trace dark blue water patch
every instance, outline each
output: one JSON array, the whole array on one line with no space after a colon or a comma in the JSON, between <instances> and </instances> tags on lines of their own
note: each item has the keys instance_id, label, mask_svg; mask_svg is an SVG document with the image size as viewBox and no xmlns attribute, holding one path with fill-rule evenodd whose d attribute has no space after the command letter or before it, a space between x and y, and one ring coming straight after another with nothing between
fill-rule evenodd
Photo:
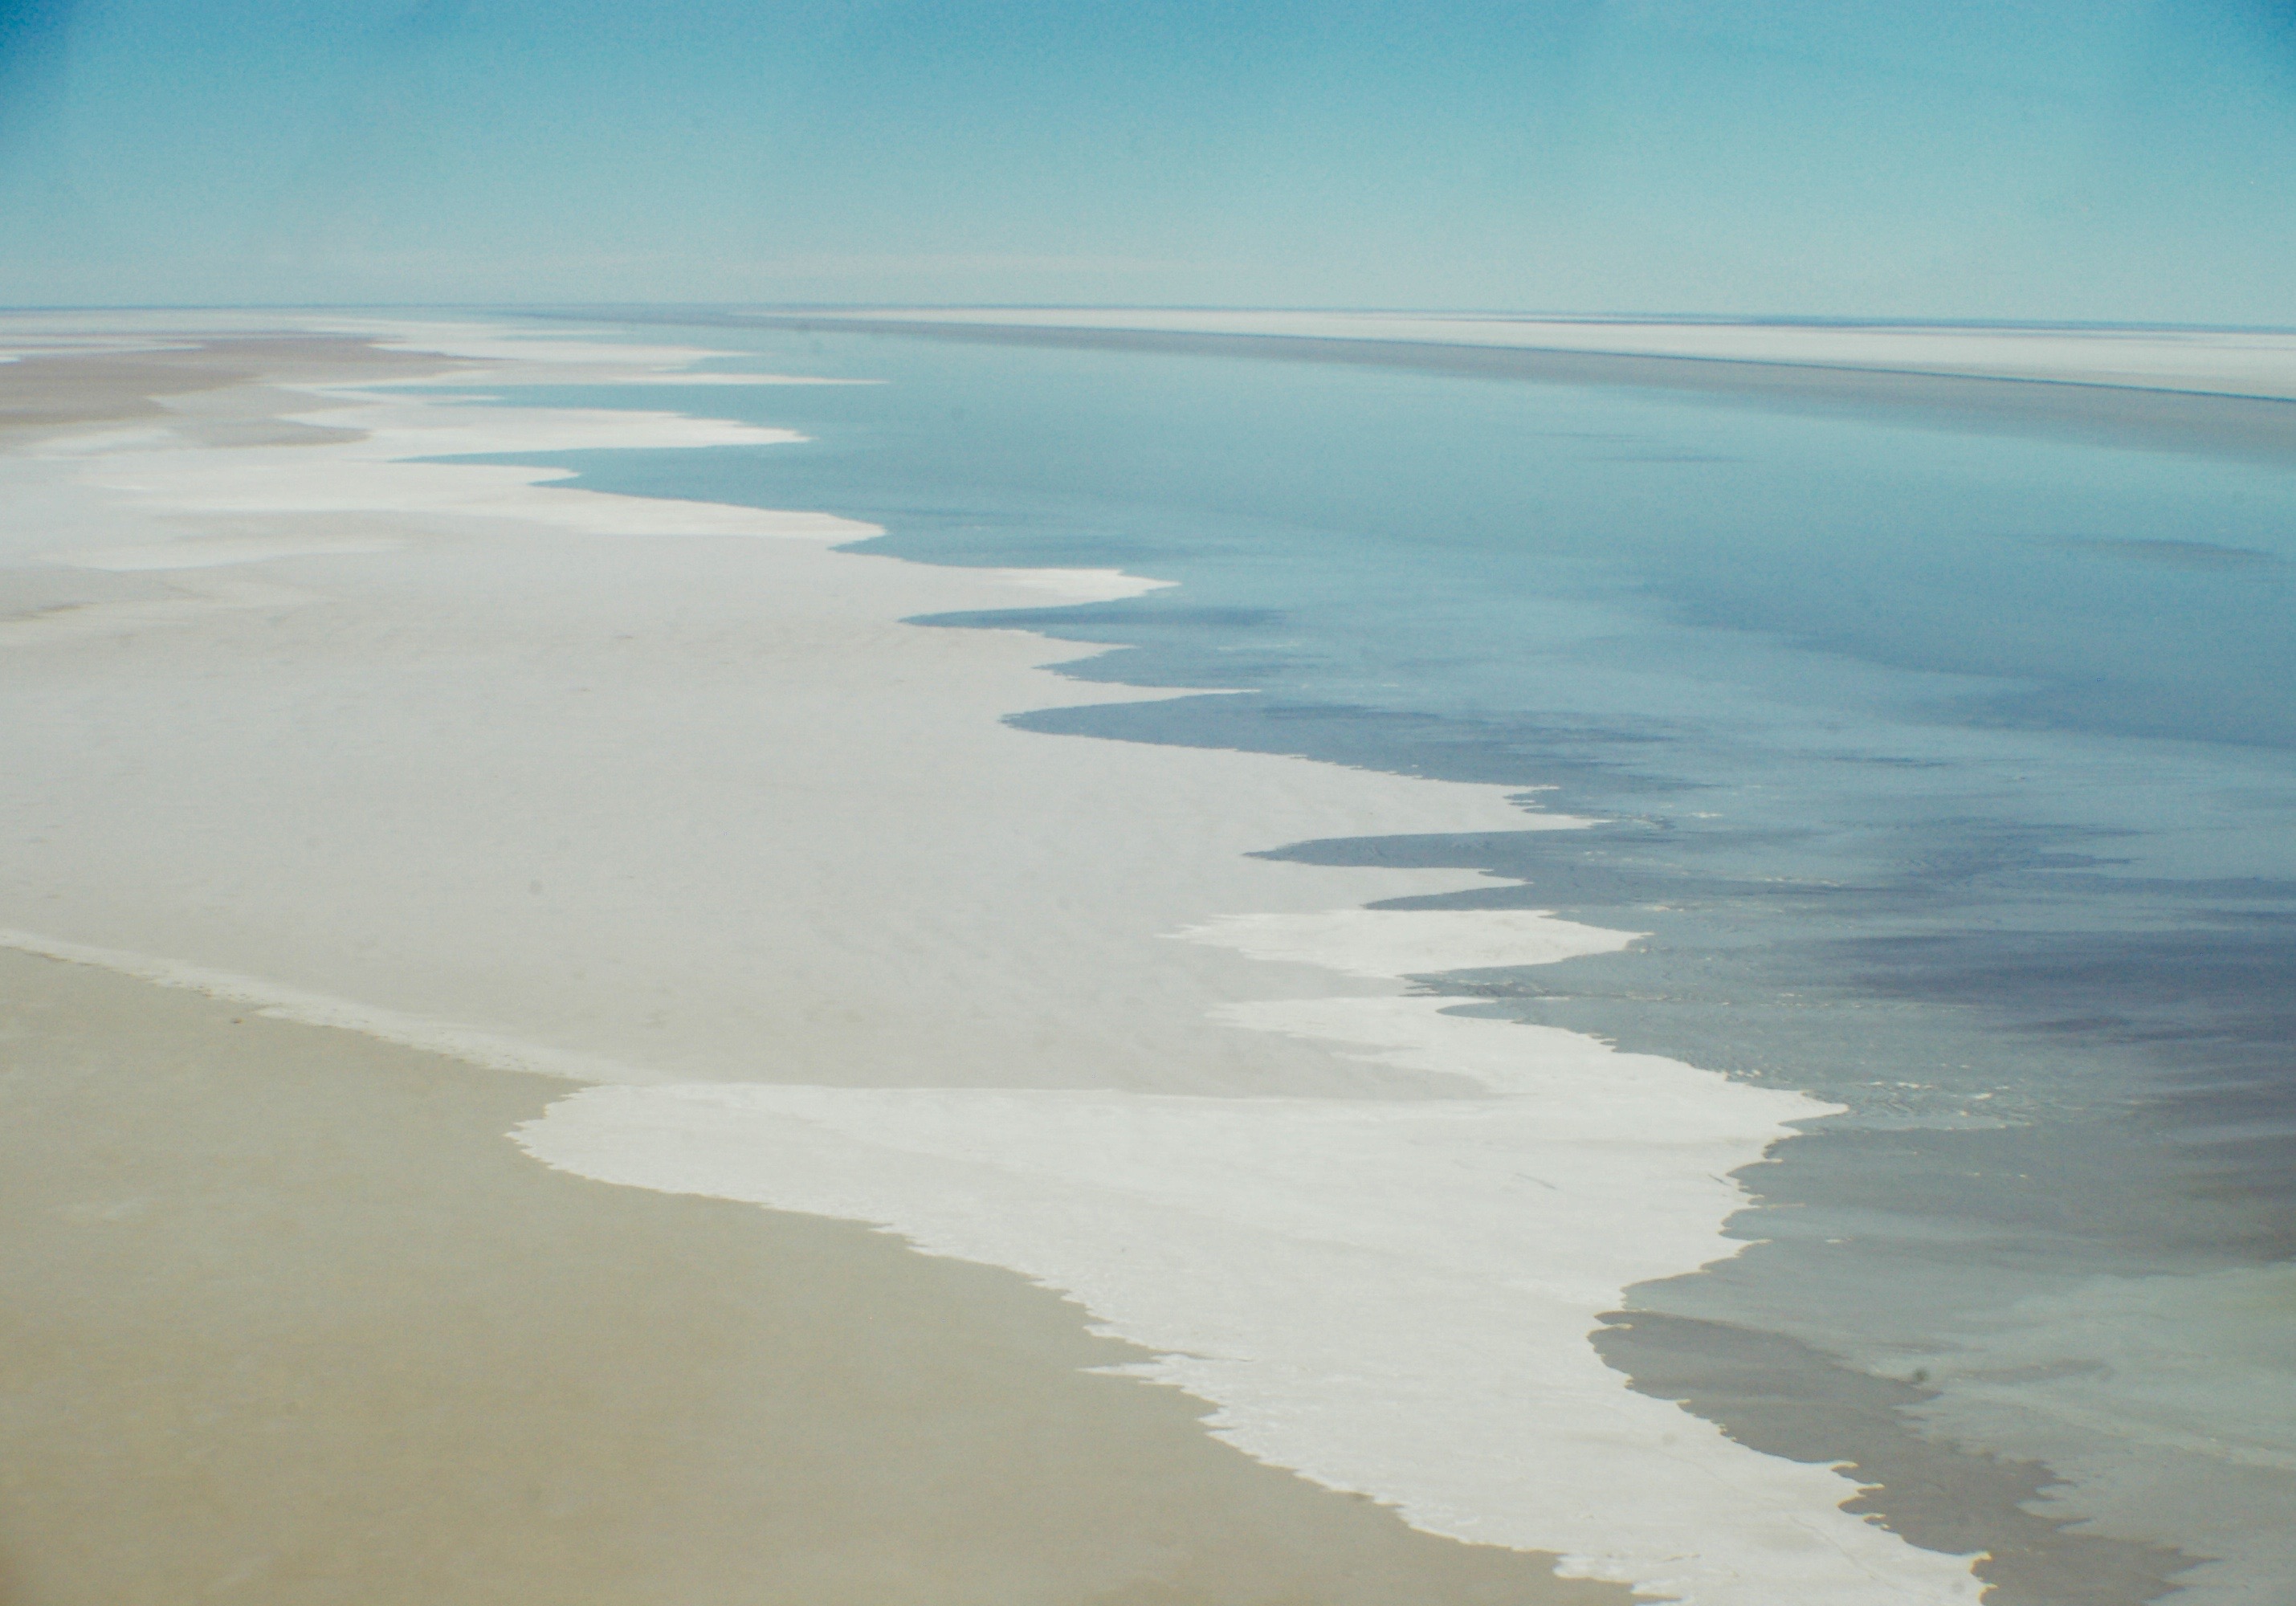
<instances>
[{"instance_id":1,"label":"dark blue water patch","mask_svg":"<svg viewBox=\"0 0 2296 1606\"><path fill-rule=\"evenodd\" d=\"M2227 546L2209 542L2166 539L2107 539L2063 537L2051 544L2071 550L2183 571L2207 573L2276 571L2285 565L2286 560L2278 554L2247 547Z\"/></svg>"},{"instance_id":2,"label":"dark blue water patch","mask_svg":"<svg viewBox=\"0 0 2296 1606\"><path fill-rule=\"evenodd\" d=\"M2247 1231L2226 1225L2212 1247L2264 1261L2296 1258L2296 914L2292 889L2257 883L2241 889L2284 906L2235 916L2231 923L2162 932L2103 931L2043 938L1988 930L1830 944L1840 974L1867 994L1972 1004L1991 1010L2013 1030L2079 1046L2105 1043L2141 1052L2165 1069L2139 1120L2171 1148L2158 1165L2185 1190L2235 1204Z\"/></svg>"},{"instance_id":3,"label":"dark blue water patch","mask_svg":"<svg viewBox=\"0 0 2296 1606\"><path fill-rule=\"evenodd\" d=\"M1700 791L1698 783L1665 762L1673 742L1664 732L1589 720L1480 719L1393 708L1288 702L1260 696L1218 696L1031 711L1008 717L1007 724L1026 730L1165 744L1216 747L1284 755L1434 778L1538 790L1540 806L1562 814L1613 811L1628 804ZM1160 684L1176 684L1142 648L1129 648L1067 668L1077 676Z\"/></svg>"},{"instance_id":4,"label":"dark blue water patch","mask_svg":"<svg viewBox=\"0 0 2296 1606\"><path fill-rule=\"evenodd\" d=\"M2084 935L2079 940L2038 943L2020 935L1989 930L1862 940L1833 949L1840 970L1870 990L1904 997L1939 991L2005 1010L2036 1011L2029 1023L2037 1029L2086 1031L2093 1021L2112 1020L2127 1040L2227 1042L2262 1037L2296 1045L2296 916L2276 908L2249 912L2234 927L2187 929L2163 932L2108 931ZM2257 881L2237 889L2264 901L2295 901L2288 886ZM2202 896L2222 896L2224 889L2208 889Z\"/></svg>"},{"instance_id":5,"label":"dark blue water patch","mask_svg":"<svg viewBox=\"0 0 2296 1606\"><path fill-rule=\"evenodd\" d=\"M1792 840L1699 821L1670 828L1662 817L1580 831L1361 839L1295 845L1267 856L1305 863L1480 870L1495 882L1471 891L1391 901L1395 908L1547 908L1592 924L1652 933L1632 954L1440 979L1438 990L1481 998L1538 1001L1536 1019L1743 1076L1784 1082L1862 1110L1898 1098L1892 1084L1918 1081L1931 1102L1968 1116L1978 1096L2039 1135L2100 1100L2151 1152L2139 1169L2185 1199L2183 1209L2128 1217L2125 1252L2150 1257L2159 1243L2265 1261L2296 1253L2296 1168L2289 1147L2296 1100L2296 883L2254 879L2187 883L2116 877L2105 855L2069 853L2051 833L1948 819L1859 879L1748 876L1747 863L1818 848L1814 832ZM1980 1044L1942 1055L1948 1016ZM2125 1178L2101 1173L2074 1192L2128 1191ZM1864 1007L1881 1000L1915 1007L1884 1018ZM1986 1208L1983 1185L1964 1189L1970 1209ZM2231 1208L2199 1209L2204 1193ZM2210 913L2234 898L2251 906Z\"/></svg>"},{"instance_id":6,"label":"dark blue water patch","mask_svg":"<svg viewBox=\"0 0 2296 1606\"><path fill-rule=\"evenodd\" d=\"M1611 1313L1593 1340L1599 1353L1646 1395L1676 1401L1711 1422L1743 1424L1733 1435L1761 1453L1815 1464L1839 1466L1868 1491L1842 1508L1882 1522L1916 1545L1951 1554L1984 1554L1974 1569L1999 1602L2070 1603L2151 1601L2170 1593L2176 1578L2201 1559L2173 1547L2079 1532L2068 1520L2037 1514L2038 1497L2058 1480L2044 1463L1956 1450L1909 1430L1907 1414L1938 1397L1923 1382L1885 1378L1840 1364L1813 1348L1774 1333L1644 1310Z\"/></svg>"}]
</instances>

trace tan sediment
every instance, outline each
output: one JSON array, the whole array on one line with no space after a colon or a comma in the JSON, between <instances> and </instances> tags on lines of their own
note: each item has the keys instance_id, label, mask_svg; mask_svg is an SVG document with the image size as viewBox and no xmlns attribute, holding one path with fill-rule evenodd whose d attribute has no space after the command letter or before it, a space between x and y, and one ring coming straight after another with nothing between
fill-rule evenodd
<instances>
[{"instance_id":1,"label":"tan sediment","mask_svg":"<svg viewBox=\"0 0 2296 1606\"><path fill-rule=\"evenodd\" d=\"M1253 1462L1201 1432L1199 1400L1086 1368L1141 1359L1135 1348L1086 1334L1079 1310L1004 1272L920 1256L859 1226L581 1181L533 1164L502 1137L563 1088L91 970L0 950L0 1598L13 1606L117 1606L119 1602L600 1606L947 1606L1625 1602L1623 1588L1554 1579L1551 1559L1419 1534L1387 1511Z\"/></svg>"},{"instance_id":2,"label":"tan sediment","mask_svg":"<svg viewBox=\"0 0 2296 1606\"><path fill-rule=\"evenodd\" d=\"M31 354L0 365L0 441L22 432L46 434L84 426L149 421L171 425L186 441L217 445L272 445L345 438L342 432L280 420L282 393L258 382L396 377L456 367L452 359L382 348L364 339L345 336L250 333L197 336L183 344L154 349Z\"/></svg>"}]
</instances>

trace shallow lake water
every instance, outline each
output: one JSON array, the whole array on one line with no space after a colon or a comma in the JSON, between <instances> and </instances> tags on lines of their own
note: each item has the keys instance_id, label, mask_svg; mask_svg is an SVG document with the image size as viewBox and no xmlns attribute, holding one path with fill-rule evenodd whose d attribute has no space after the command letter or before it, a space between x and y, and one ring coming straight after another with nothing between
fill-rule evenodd
<instances>
[{"instance_id":1,"label":"shallow lake water","mask_svg":"<svg viewBox=\"0 0 2296 1606\"><path fill-rule=\"evenodd\" d=\"M938 564L1116 566L1179 584L1125 602L932 621L1024 627L1111 649L1071 674L1218 694L1015 715L1039 731L1287 752L1408 774L1509 783L1603 823L1587 832L1268 844L1315 862L1462 865L1503 878L1439 905L1536 907L1649 936L1625 953L1426 980L1472 1012L1563 1027L1847 1105L1743 1176L1758 1201L1733 1224L1745 1252L1697 1274L1636 1289L1598 1344L1614 1368L1772 1454L1856 1464L1874 1515L1919 1545L1989 1553L1996 1602L2282 1602L2295 1585L2296 1317L2296 465L2131 449L1861 412L1226 356L1065 350L710 326L690 338L740 355L716 365L882 381L873 385L512 390L521 404L666 407L801 429L806 445L555 457L594 489L830 511L885 527L870 549Z\"/></svg>"}]
</instances>

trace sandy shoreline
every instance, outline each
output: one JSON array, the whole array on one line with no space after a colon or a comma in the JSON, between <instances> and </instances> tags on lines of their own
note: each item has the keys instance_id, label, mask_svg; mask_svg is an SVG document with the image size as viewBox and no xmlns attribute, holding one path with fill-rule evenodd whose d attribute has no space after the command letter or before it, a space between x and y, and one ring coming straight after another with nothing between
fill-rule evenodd
<instances>
[{"instance_id":1,"label":"sandy shoreline","mask_svg":"<svg viewBox=\"0 0 2296 1606\"><path fill-rule=\"evenodd\" d=\"M958 1602L1425 1601L1595 1605L1618 1592L1554 1580L1546 1560L1414 1533L1393 1514L1252 1462L1203 1436L1186 1397L1086 1370L1145 1359L1144 1352L1087 1335L1077 1309L1004 1272L917 1256L859 1226L583 1182L533 1165L500 1135L539 1113L562 1086L259 1015L92 969L0 952L6 1016L0 1143L8 1234L0 1367L0 1589L26 1606L196 1599L241 1602Z\"/></svg>"},{"instance_id":2,"label":"sandy shoreline","mask_svg":"<svg viewBox=\"0 0 2296 1606\"><path fill-rule=\"evenodd\" d=\"M1246 856L1311 837L1567 827L1498 793L1257 755L1041 737L998 723L1018 709L1152 694L1051 675L1070 649L1024 633L916 629L912 615L1133 593L1136 578L933 569L831 550L870 530L837 515L606 496L554 486L545 471L413 460L613 446L774 446L788 432L636 412L525 411L364 389L439 350L439 381L666 373L696 354L346 318L345 332L397 342L385 367L249 385L253 344L216 344L217 386L148 412L94 405L1 460L19 511L0 533L0 631L15 769L0 807L17 826L0 866L5 945L173 983L154 1010L262 1007L281 1032L348 1027L378 1055L444 1049L473 1064L592 1085L544 1110L528 1077L493 1134L502 1163L554 1176L513 1149L619 1187L557 1176L597 1211L704 1208L733 1221L783 1218L676 1195L709 1194L889 1225L939 1253L1027 1273L1157 1352L1136 1367L1216 1404L1220 1434L1259 1457L1399 1505L1418 1527L1513 1547L1448 1545L1426 1577L1361 1599L1533 1599L1559 1553L1564 1571L1718 1602L1973 1601L1969 1560L1922 1552L1836 1509L1855 1489L1833 1471L1757 1455L1604 1370L1584 1336L1625 1284L1731 1251L1719 1226L1744 1197L1727 1175L1824 1105L1570 1037L1445 1016L1405 979L1459 964L1539 963L1630 939L1516 911L1429 917L1365 911L1367 902L1459 887L1456 873L1329 868ZM1233 1568L1043 1599L1254 1599L1267 1592ZM1000 1272L994 1285L1056 1318L1043 1344L1077 1343L1078 1314ZM1309 1489L1310 1521L1396 1523L1391 1514ZM1197 1413L1186 1397L1103 1379L1161 1422ZM1370 1176L1398 1208L1349 1215ZM1079 1119L1117 1146L1087 1171ZM1500 1557L1499 1594L1461 1593Z\"/></svg>"}]
</instances>

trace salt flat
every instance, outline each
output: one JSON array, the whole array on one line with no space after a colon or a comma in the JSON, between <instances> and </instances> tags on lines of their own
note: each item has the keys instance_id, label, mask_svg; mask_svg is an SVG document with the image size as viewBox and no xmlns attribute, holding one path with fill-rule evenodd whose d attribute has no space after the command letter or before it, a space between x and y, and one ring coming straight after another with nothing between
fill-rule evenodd
<instances>
[{"instance_id":1,"label":"salt flat","mask_svg":"<svg viewBox=\"0 0 2296 1606\"><path fill-rule=\"evenodd\" d=\"M904 623L916 615L1137 594L1155 576L937 569L835 549L873 530L828 508L774 511L592 494L550 471L439 459L612 447L776 448L791 432L655 412L490 406L485 385L677 372L696 352L356 319L338 332L297 322L291 373L275 373L258 339L147 335L174 390L147 407L84 408L12 451L4 558L37 603L0 619L12 767L1 782L0 922L15 948L488 1067L594 1085L527 1122L523 1142L551 1165L651 1193L709 1193L890 1226L931 1250L1021 1271L1160 1356L1136 1366L1218 1406L1221 1433L1254 1455L1401 1508L1422 1528L1562 1557L1565 1573L1711 1602L1973 1601L1970 1559L1924 1552L1837 1508L1857 1491L1836 1472L1756 1454L1602 1368L1585 1334L1628 1284L1732 1252L1720 1226L1745 1197L1728 1174L1826 1105L1571 1037L1447 1016L1407 979L1458 964L1546 963L1630 940L1546 917L1382 913L1365 905L1467 885L1457 872L1323 867L1249 856L1326 836L1570 828L1491 787L1433 783L1267 755L1047 737L1001 723L1017 710L1157 694L1051 673L1072 650L1021 631L952 631ZM1414 1209L1390 1222L1350 1209L1370 1176ZM362 374L359 353L381 338L396 366ZM1247 1285L1276 1303L1255 1313L1222 1303Z\"/></svg>"}]
</instances>

